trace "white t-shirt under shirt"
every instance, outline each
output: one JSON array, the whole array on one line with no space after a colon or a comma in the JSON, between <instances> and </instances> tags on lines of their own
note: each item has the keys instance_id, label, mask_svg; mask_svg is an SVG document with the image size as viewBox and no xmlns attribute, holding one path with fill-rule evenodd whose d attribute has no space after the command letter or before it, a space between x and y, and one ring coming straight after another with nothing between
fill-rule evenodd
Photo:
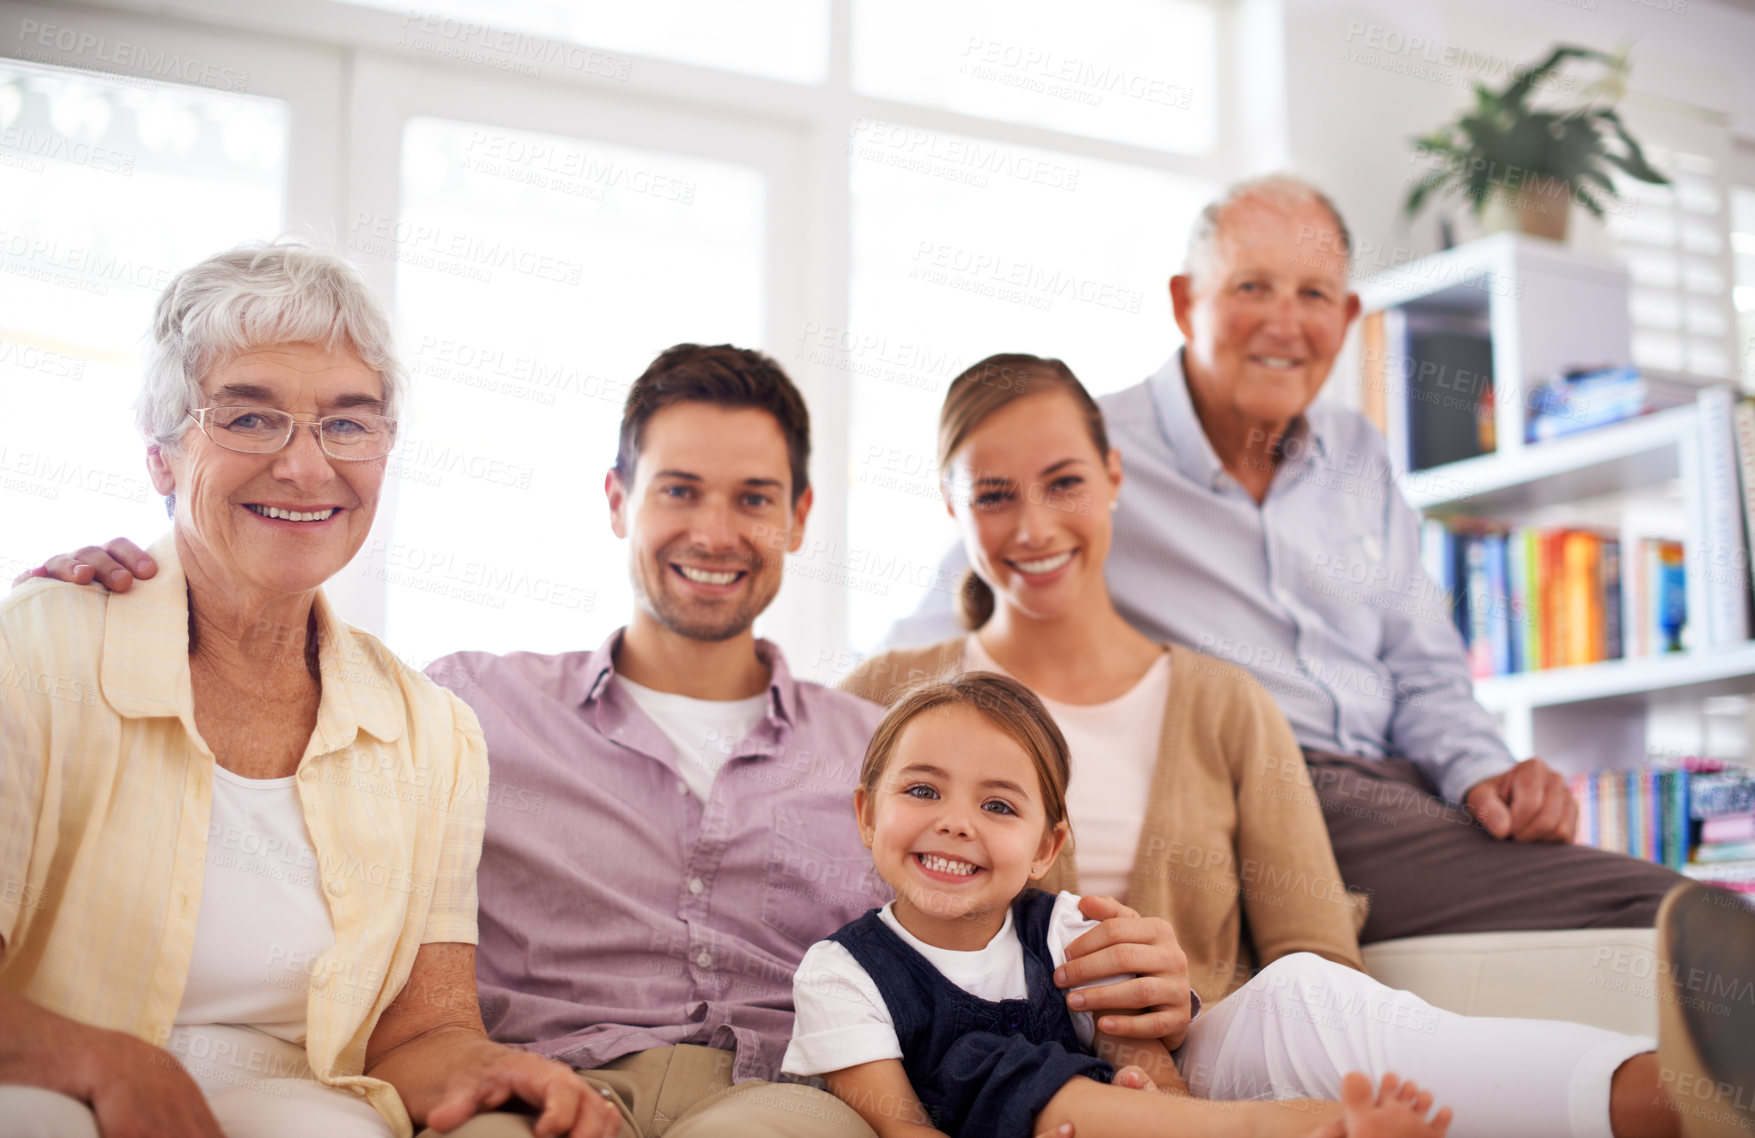
<instances>
[{"instance_id":1,"label":"white t-shirt under shirt","mask_svg":"<svg viewBox=\"0 0 1755 1138\"><path fill-rule=\"evenodd\" d=\"M317 860L305 822L295 778L247 779L216 765L204 874L188 977L174 1024L181 1030L216 1024L250 1027L290 1043L304 1043L311 974L319 957L336 943L332 918L320 886Z\"/></svg>"},{"instance_id":2,"label":"white t-shirt under shirt","mask_svg":"<svg viewBox=\"0 0 1755 1138\"><path fill-rule=\"evenodd\" d=\"M746 699L723 701L698 699L654 690L617 675L615 680L675 745L678 773L699 801L706 803L717 774L733 754L736 747L765 715L769 697L767 691Z\"/></svg>"},{"instance_id":3,"label":"white t-shirt under shirt","mask_svg":"<svg viewBox=\"0 0 1755 1138\"><path fill-rule=\"evenodd\" d=\"M891 1015L876 983L843 945L826 939L813 945L803 957L794 978L795 1021L793 1035L781 1065L784 1073L802 1076L817 1075L869 1062L903 1057ZM879 918L907 944L918 951L949 980L976 998L993 1002L1028 997L1023 952L1009 909L1002 928L985 947L971 952L938 948L914 938L893 916L893 902L880 909ZM1049 921L1046 940L1054 968L1066 962L1066 946L1097 924L1080 913L1076 894L1059 893ZM1070 1012L1076 1033L1087 1047L1094 1036L1090 1012ZM1105 985L1127 977L1106 977L1081 987Z\"/></svg>"},{"instance_id":4,"label":"white t-shirt under shirt","mask_svg":"<svg viewBox=\"0 0 1755 1138\"><path fill-rule=\"evenodd\" d=\"M1080 891L1087 895L1106 895L1125 900L1158 757L1170 682L1170 654L1165 651L1128 692L1101 704L1079 705L1041 699L1065 737L1070 751L1072 776L1066 797L1069 820L1075 837ZM987 670L1007 674L971 633L965 638L963 664L965 670Z\"/></svg>"}]
</instances>

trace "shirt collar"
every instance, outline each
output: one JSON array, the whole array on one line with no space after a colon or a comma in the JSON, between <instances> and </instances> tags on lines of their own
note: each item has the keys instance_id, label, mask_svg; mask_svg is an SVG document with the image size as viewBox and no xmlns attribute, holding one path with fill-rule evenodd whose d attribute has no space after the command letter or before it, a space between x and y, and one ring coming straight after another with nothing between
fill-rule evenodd
<instances>
[{"instance_id":1,"label":"shirt collar","mask_svg":"<svg viewBox=\"0 0 1755 1138\"><path fill-rule=\"evenodd\" d=\"M798 685L792 676L779 647L769 640L757 639L755 645L757 657L770 669L768 718L795 727L798 702ZM614 670L614 659L626 633L626 626L613 633L590 654L580 674L581 684L578 698L581 706L588 706L603 699Z\"/></svg>"},{"instance_id":2,"label":"shirt collar","mask_svg":"<svg viewBox=\"0 0 1755 1138\"><path fill-rule=\"evenodd\" d=\"M1192 403L1183 363L1184 349L1179 349L1147 382L1165 439L1170 444L1176 465L1187 478L1211 489L1217 489L1226 476L1223 467L1201 425ZM1326 455L1327 447L1318 400L1293 422L1285 438L1295 444L1308 441L1309 446L1298 448L1300 452Z\"/></svg>"},{"instance_id":3,"label":"shirt collar","mask_svg":"<svg viewBox=\"0 0 1755 1138\"><path fill-rule=\"evenodd\" d=\"M157 540L147 551L160 568L153 578L137 581L129 592L107 598L100 682L106 700L125 718L177 717L191 736L200 738L194 722L189 663L187 579L182 570L173 531ZM396 663L376 641L355 631L337 616L320 589L312 602L317 624L319 667L324 683L311 753L324 753L349 745L361 730L387 743L401 737L407 719L391 679Z\"/></svg>"}]
</instances>

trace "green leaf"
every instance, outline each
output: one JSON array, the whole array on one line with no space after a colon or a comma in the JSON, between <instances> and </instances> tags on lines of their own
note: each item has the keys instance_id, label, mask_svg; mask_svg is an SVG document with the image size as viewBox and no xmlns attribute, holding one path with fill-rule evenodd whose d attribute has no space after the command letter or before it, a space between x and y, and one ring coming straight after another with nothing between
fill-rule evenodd
<instances>
[{"instance_id":1,"label":"green leaf","mask_svg":"<svg viewBox=\"0 0 1755 1138\"><path fill-rule=\"evenodd\" d=\"M1636 179L1655 184L1670 184L1670 179L1650 165L1637 141L1630 135L1620 117L1612 110L1602 110L1598 115L1611 124L1617 136L1628 151L1625 161L1616 164ZM1612 161L1614 156L1605 153Z\"/></svg>"},{"instance_id":2,"label":"green leaf","mask_svg":"<svg viewBox=\"0 0 1755 1138\"><path fill-rule=\"evenodd\" d=\"M1508 87L1501 97L1506 105L1520 109L1533 86L1569 58L1588 59L1611 63L1612 57L1597 50L1568 45L1562 45L1554 48L1542 62L1520 76Z\"/></svg>"}]
</instances>

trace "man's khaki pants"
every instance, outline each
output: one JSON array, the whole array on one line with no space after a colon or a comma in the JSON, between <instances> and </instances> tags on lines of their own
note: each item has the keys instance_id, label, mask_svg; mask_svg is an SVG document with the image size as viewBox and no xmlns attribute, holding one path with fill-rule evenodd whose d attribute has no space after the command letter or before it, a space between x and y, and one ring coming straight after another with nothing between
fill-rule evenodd
<instances>
[{"instance_id":1,"label":"man's khaki pants","mask_svg":"<svg viewBox=\"0 0 1755 1138\"><path fill-rule=\"evenodd\" d=\"M852 1109L828 1093L801 1084L754 1082L734 1085L731 1080L732 1053L715 1048L683 1045L645 1050L624 1057L604 1067L578 1072L588 1083L606 1092L624 1118L619 1138L874 1138L874 1133ZM533 1117L508 1113L496 1113L478 1116L443 1138L527 1138L532 1133ZM440 1138L437 1132L426 1129L419 1138Z\"/></svg>"}]
</instances>

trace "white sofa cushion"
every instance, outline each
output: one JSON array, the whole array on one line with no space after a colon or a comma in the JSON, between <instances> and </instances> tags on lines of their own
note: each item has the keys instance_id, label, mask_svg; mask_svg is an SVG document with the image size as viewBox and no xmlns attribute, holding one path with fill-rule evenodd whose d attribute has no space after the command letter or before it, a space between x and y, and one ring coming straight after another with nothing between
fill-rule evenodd
<instances>
[{"instance_id":1,"label":"white sofa cushion","mask_svg":"<svg viewBox=\"0 0 1755 1138\"><path fill-rule=\"evenodd\" d=\"M1385 941L1363 947L1364 960L1370 975L1389 986L1409 990L1437 1007L1468 1015L1569 1020L1634 1035L1657 1035L1657 962L1653 929L1583 929L1552 931L1452 934Z\"/></svg>"}]
</instances>

